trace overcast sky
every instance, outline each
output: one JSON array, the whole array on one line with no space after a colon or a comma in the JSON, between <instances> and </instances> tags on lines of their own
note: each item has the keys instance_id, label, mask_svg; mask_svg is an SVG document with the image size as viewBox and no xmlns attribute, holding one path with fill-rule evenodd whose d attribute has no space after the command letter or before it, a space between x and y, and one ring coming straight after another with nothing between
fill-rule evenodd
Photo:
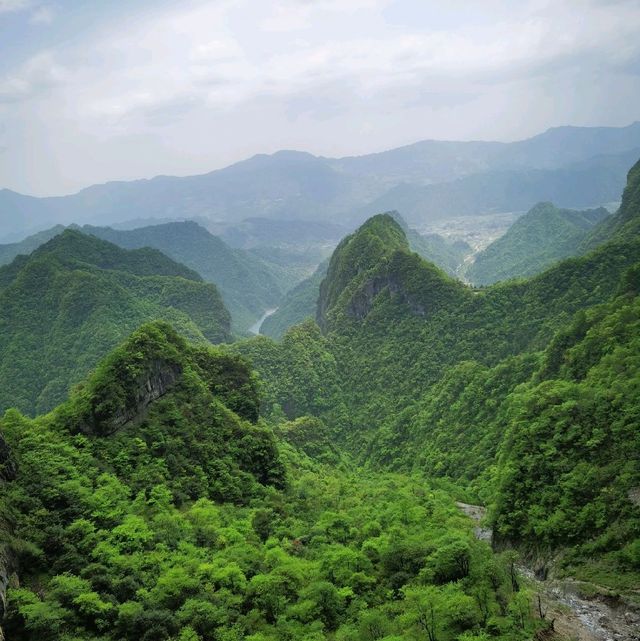
<instances>
[{"instance_id":1,"label":"overcast sky","mask_svg":"<svg viewBox=\"0 0 640 641\"><path fill-rule=\"evenodd\" d=\"M514 140L560 125L624 125L640 118L640 0L254 0L81 2L72 0L0 0L0 186L36 195L69 193L92 183L165 174L203 173L257 153L292 148L333 156L367 153L429 138Z\"/></svg>"}]
</instances>

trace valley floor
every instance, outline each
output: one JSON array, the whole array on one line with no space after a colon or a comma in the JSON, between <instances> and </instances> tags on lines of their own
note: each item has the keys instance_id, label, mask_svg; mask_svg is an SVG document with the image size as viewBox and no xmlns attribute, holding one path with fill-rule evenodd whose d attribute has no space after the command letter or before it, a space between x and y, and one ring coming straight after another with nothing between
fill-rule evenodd
<instances>
[{"instance_id":1,"label":"valley floor","mask_svg":"<svg viewBox=\"0 0 640 641\"><path fill-rule=\"evenodd\" d=\"M633 605L628 599L618 596L605 596L608 590L601 585L601 594L595 594L588 598L584 595L585 584L570 577L556 578L540 580L533 569L523 564L519 564L518 571L535 593L537 602L538 612L543 614L546 620L553 621L553 629L559 638L574 641L637 641L640 637L640 601ZM480 540L491 542L493 532L485 523L486 509L482 506L456 502L457 507L475 523L475 536Z\"/></svg>"}]
</instances>

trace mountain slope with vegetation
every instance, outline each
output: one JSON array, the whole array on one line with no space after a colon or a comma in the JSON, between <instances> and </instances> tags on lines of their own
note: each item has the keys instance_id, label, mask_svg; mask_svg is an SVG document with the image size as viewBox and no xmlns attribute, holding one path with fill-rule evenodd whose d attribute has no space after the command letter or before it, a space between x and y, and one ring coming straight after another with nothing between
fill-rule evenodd
<instances>
[{"instance_id":1,"label":"mountain slope with vegetation","mask_svg":"<svg viewBox=\"0 0 640 641\"><path fill-rule=\"evenodd\" d=\"M195 270L204 280L217 286L232 316L232 324L235 331L244 332L259 318L266 309L276 307L283 293L282 283L278 282L273 272L262 260L250 253L240 249L233 249L195 222L189 221L150 226L128 230L84 226L83 231L127 249L154 247L175 260Z\"/></svg>"},{"instance_id":2,"label":"mountain slope with vegetation","mask_svg":"<svg viewBox=\"0 0 640 641\"><path fill-rule=\"evenodd\" d=\"M286 333L280 345L261 337L235 347L253 362L270 390L262 405L273 417L283 413L291 420L308 413L319 415L333 428L336 440L368 465L446 478L463 485L491 507L497 537L549 559L564 551L555 572L567 572L610 590L629 590L638 579L637 549L640 531L637 423L639 406L637 352L640 236L614 233L609 241L583 257L567 259L534 278L475 290L462 286L409 252L400 226L389 216L376 216L340 244L331 261L318 304L318 327L309 322ZM631 171L619 213L613 217L613 229L633 229L640 216L635 200L640 178L636 165Z\"/></svg>"},{"instance_id":3,"label":"mountain slope with vegetation","mask_svg":"<svg viewBox=\"0 0 640 641\"><path fill-rule=\"evenodd\" d=\"M320 291L320 286L326 274L328 267L328 261L324 261L310 278L304 280L286 294L282 302L275 313L266 318L261 327L260 333L277 339L281 338L287 329L307 318L315 317L317 302ZM407 237L410 248L423 258L431 261L451 275L455 274L466 256L472 250L464 241L450 241L436 234L421 235L414 230L407 227L405 223L397 212L390 212L391 216L400 224Z\"/></svg>"},{"instance_id":4,"label":"mountain slope with vegetation","mask_svg":"<svg viewBox=\"0 0 640 641\"><path fill-rule=\"evenodd\" d=\"M608 211L603 208L581 211L558 209L551 203L539 203L516 221L508 230L504 236L500 237L477 255L465 274L468 280L477 285L487 285L502 280L535 275L559 260L580 253L580 247L594 226L609 216Z\"/></svg>"},{"instance_id":5,"label":"mountain slope with vegetation","mask_svg":"<svg viewBox=\"0 0 640 641\"><path fill-rule=\"evenodd\" d=\"M204 283L197 274L153 249L128 251L74 230L66 230L39 248L29 256L21 256L0 270L0 374L3 381L0 391L0 408L15 407L28 413L48 411L65 396L70 386L81 380L97 361L129 333L145 321L159 319L168 321L193 340L219 342L230 339L229 315L214 285Z\"/></svg>"},{"instance_id":6,"label":"mountain slope with vegetation","mask_svg":"<svg viewBox=\"0 0 640 641\"><path fill-rule=\"evenodd\" d=\"M0 245L0 265L4 265L9 263L19 255L27 255L33 252L40 246L63 231L65 226L59 225L54 226L54 227L32 235L18 242Z\"/></svg>"},{"instance_id":7,"label":"mountain slope with vegetation","mask_svg":"<svg viewBox=\"0 0 640 641\"><path fill-rule=\"evenodd\" d=\"M328 261L324 261L317 269L312 276L304 280L287 292L277 310L264 320L260 329L260 333L275 339L280 339L289 328L302 322L306 319L314 317L321 283L325 277L328 266Z\"/></svg>"},{"instance_id":8,"label":"mountain slope with vegetation","mask_svg":"<svg viewBox=\"0 0 640 641\"><path fill-rule=\"evenodd\" d=\"M422 480L395 475L357 472L322 440L323 423L310 417L278 425L275 433L257 418L257 384L244 362L215 348L188 345L164 322L141 327L99 365L94 375L51 414L30 421L14 410L6 413L0 425L19 467L16 477L1 484L3 507L14 514L11 542L21 581L10 586L5 630L7 638L37 641L67 638L144 641L216 641L220 639L337 639L355 641L429 634L443 640L491 638L506 641L525 641L546 624L533 620L529 607L531 595L512 579L512 557L494 554L486 543L475 539L471 524L446 492ZM163 391L152 399L136 391L154 389L162 378ZM307 454L333 456L331 467Z\"/></svg>"},{"instance_id":9,"label":"mountain slope with vegetation","mask_svg":"<svg viewBox=\"0 0 640 641\"><path fill-rule=\"evenodd\" d=\"M50 373L71 353L75 360L96 355L95 342L79 345L75 353L61 339L125 327L124 317L137 321L131 299L164 319L140 326L103 359L88 366L66 399L48 414L31 419L10 408L0 422L0 605L7 589L5 633L18 641L281 641L395 641L414 638L435 641L521 641L561 639L544 603L564 575L574 594L585 595L623 619L627 631L640 621L640 440L640 162L631 169L619 212L590 228L579 255L559 261L538 275L479 288L465 285L414 252L405 225L392 213L375 215L339 243L321 280L315 314L287 330L279 342L262 335L213 348L205 338L223 325L207 322L216 290L193 271L152 249L127 251L76 231L67 231L0 270L1 313L22 343L0 350L14 369L2 379L19 385ZM538 584L522 577L517 564L525 562L537 573ZM292 304L313 290L309 282L291 299L290 316L300 313ZM474 523L465 514L481 515L487 506L487 521ZM38 370L19 356L38 354ZM549 574L552 587L531 591Z\"/></svg>"}]
</instances>

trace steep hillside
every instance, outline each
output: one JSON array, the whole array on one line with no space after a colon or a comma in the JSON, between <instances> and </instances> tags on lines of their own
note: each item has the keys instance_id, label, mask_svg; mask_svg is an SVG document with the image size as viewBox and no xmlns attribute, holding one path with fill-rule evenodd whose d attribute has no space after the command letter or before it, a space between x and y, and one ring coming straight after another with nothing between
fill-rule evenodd
<instances>
[{"instance_id":1,"label":"steep hillside","mask_svg":"<svg viewBox=\"0 0 640 641\"><path fill-rule=\"evenodd\" d=\"M327 272L329 262L325 260L310 278L304 280L287 293L276 312L267 318L262 324L261 333L276 339L281 338L287 329L307 318L315 316L317 303L320 292L320 286ZM410 248L423 258L432 262L446 271L449 275L454 275L466 256L472 249L463 241L450 241L436 234L420 235L415 230L408 228L397 212L388 212L402 228L406 235Z\"/></svg>"},{"instance_id":2,"label":"steep hillside","mask_svg":"<svg viewBox=\"0 0 640 641\"><path fill-rule=\"evenodd\" d=\"M0 505L14 516L8 544L15 560L7 596L6 638L36 641L70 638L109 641L212 641L237 638L284 639L358 639L381 635L407 639L420 624L425 603L437 608L437 620L426 625L444 639L487 633L499 641L524 641L546 626L528 613L529 593L512 588L509 556L493 554L486 542L475 540L473 527L446 492L422 479L352 470L332 445L329 429L312 416L277 424L275 432L257 420L257 385L245 362L215 348L189 345L164 323L150 323L140 328L100 364L92 376L51 414L30 421L12 409L0 421L0 429L18 462L17 474L0 480Z\"/></svg>"},{"instance_id":3,"label":"steep hillside","mask_svg":"<svg viewBox=\"0 0 640 641\"><path fill-rule=\"evenodd\" d=\"M217 286L232 316L232 326L235 331L243 332L259 318L266 309L277 306L283 293L281 285L266 264L256 256L240 249L233 249L195 222L177 222L126 230L85 226L82 231L128 249L153 247L198 272L203 279Z\"/></svg>"},{"instance_id":4,"label":"steep hillside","mask_svg":"<svg viewBox=\"0 0 640 641\"><path fill-rule=\"evenodd\" d=\"M477 255L465 274L468 280L477 285L486 285L502 280L535 275L559 260L579 253L581 244L594 226L609 216L605 208L581 211L558 209L551 203L539 203L516 221L505 235L495 241Z\"/></svg>"},{"instance_id":5,"label":"steep hillside","mask_svg":"<svg viewBox=\"0 0 640 641\"><path fill-rule=\"evenodd\" d=\"M640 523L638 500L640 447L637 436L640 365L638 358L640 237L632 232L618 235L585 256L564 260L534 278L473 290L462 286L409 252L400 227L390 216L377 216L340 244L332 258L317 307L321 329L309 321L285 334L280 345L261 337L235 347L251 360L268 385L263 408L274 417L283 413L291 420L308 413L318 415L333 427L336 440L369 465L447 478L466 485L478 500L490 505L498 542L520 546L558 576L568 573L588 583L581 588L603 596L630 591L640 578L637 552ZM633 230L640 216L635 200L640 174L632 169L621 207L621 228Z\"/></svg>"},{"instance_id":6,"label":"steep hillside","mask_svg":"<svg viewBox=\"0 0 640 641\"><path fill-rule=\"evenodd\" d=\"M337 437L363 456L379 424L401 413L429 391L451 368L469 359L491 368L504 359L542 349L578 310L606 301L617 290L622 274L637 260L640 239L604 247L583 258L570 259L531 280L491 287L481 291L472 291L409 251L399 225L390 216L378 216L339 246L332 259L318 302L318 320L327 337L321 341L313 332L295 333L295 343L302 352L331 355L302 358L309 372L291 366L283 379L269 365L271 357L286 360L293 336L277 347L265 339L240 347L242 352L263 363L255 366L267 378L271 395L267 402L285 408L311 408L293 398L313 398L314 390L305 383L320 380L329 399L325 403L335 425L342 425ZM329 362L335 363L329 373L323 370ZM349 407L348 417L340 407ZM255 354L264 348L265 355ZM298 414L287 412L292 419Z\"/></svg>"},{"instance_id":7,"label":"steep hillside","mask_svg":"<svg viewBox=\"0 0 640 641\"><path fill-rule=\"evenodd\" d=\"M615 215L605 220L592 231L582 244L581 251L588 251L611 239L622 239L640 235L640 217L638 213L640 209L640 159L629 171L626 186L622 196L621 206Z\"/></svg>"},{"instance_id":8,"label":"steep hillside","mask_svg":"<svg viewBox=\"0 0 640 641\"><path fill-rule=\"evenodd\" d=\"M0 270L0 375L4 383L0 391L0 408L15 407L29 413L46 411L65 397L70 385L82 379L98 360L141 323L152 319L165 319L194 340L218 342L230 339L229 315L214 285L204 283L197 274L153 249L129 251L73 230L66 230L39 248L28 257L22 256Z\"/></svg>"},{"instance_id":9,"label":"steep hillside","mask_svg":"<svg viewBox=\"0 0 640 641\"><path fill-rule=\"evenodd\" d=\"M472 249L470 245L462 240L452 240L435 233L429 234L420 234L411 228L406 231L411 250L418 254L424 259L433 263L445 271L451 276L457 275L466 257L472 253Z\"/></svg>"}]
</instances>

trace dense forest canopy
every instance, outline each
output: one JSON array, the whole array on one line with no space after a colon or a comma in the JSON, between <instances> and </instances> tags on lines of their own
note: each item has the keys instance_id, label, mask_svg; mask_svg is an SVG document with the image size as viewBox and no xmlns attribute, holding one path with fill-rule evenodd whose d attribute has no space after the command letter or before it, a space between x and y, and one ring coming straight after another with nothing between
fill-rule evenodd
<instances>
[{"instance_id":1,"label":"dense forest canopy","mask_svg":"<svg viewBox=\"0 0 640 641\"><path fill-rule=\"evenodd\" d=\"M0 268L0 398L6 411L0 422L0 581L6 638L27 641L299 641L463 641L560 639L535 583L523 577L522 563L572 581L581 592L626 608L634 625L640 566L640 162L631 169L618 213L567 213L546 205L528 215L576 224L584 233L570 234L574 254L536 275L481 288L467 285L420 255L432 250L467 251L433 239L416 254L417 238L394 212L375 215L339 243L327 265L293 291L267 331L281 340L260 336L232 341L229 314L215 285L203 281L204 248L186 267L153 248L125 249L72 228ZM139 238L111 230L99 232L136 246L167 230L146 228ZM466 514L482 514L487 507L486 519L474 524ZM180 232L199 233L197 226L185 223Z\"/></svg>"}]
</instances>

